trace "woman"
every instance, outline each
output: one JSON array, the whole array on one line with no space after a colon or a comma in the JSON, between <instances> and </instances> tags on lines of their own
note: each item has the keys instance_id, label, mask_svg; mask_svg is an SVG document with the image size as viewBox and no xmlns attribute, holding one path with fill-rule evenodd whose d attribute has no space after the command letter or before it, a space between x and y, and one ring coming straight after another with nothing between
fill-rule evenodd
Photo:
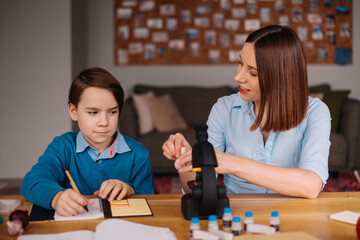
<instances>
[{"instance_id":1,"label":"woman","mask_svg":"<svg viewBox=\"0 0 360 240\"><path fill-rule=\"evenodd\" d=\"M290 27L273 25L258 30L249 35L239 57L239 64L235 80L239 86L239 93L220 98L211 111L207 122L208 128L209 142L213 144L218 162L217 173L224 174L224 183L228 193L261 193L276 192L286 195L310 198L316 198L326 183L328 176L328 159L330 143L330 114L326 105L317 98L308 97L308 91L306 61L301 42L295 32ZM195 178L191 164L191 147L182 134L171 135L163 145L164 156L171 160L179 159L179 175L185 191L190 192L186 182ZM187 151L180 156L180 147L185 147Z\"/></svg>"}]
</instances>

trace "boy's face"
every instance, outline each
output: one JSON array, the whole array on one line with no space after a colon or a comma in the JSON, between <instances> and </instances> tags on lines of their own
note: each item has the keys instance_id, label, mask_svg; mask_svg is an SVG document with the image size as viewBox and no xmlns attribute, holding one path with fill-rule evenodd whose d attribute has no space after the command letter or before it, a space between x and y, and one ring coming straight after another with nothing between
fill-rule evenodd
<instances>
[{"instance_id":1,"label":"boy's face","mask_svg":"<svg viewBox=\"0 0 360 240\"><path fill-rule=\"evenodd\" d=\"M101 153L109 146L110 146L113 140L113 136L117 129L119 115L119 111L117 102L111 91L105 89L93 87L88 87L83 91L77 109L73 104L69 103L68 108L72 120L77 121L79 128L83 135L90 145Z\"/></svg>"}]
</instances>

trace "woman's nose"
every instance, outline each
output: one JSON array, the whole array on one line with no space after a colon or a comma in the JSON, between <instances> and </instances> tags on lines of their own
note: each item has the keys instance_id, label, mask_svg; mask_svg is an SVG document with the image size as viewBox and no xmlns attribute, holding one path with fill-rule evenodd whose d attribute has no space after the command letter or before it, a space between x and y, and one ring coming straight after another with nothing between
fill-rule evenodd
<instances>
[{"instance_id":1,"label":"woman's nose","mask_svg":"<svg viewBox=\"0 0 360 240\"><path fill-rule=\"evenodd\" d=\"M241 70L238 70L234 78L235 81L238 82L246 82L246 79L243 69L239 69Z\"/></svg>"}]
</instances>

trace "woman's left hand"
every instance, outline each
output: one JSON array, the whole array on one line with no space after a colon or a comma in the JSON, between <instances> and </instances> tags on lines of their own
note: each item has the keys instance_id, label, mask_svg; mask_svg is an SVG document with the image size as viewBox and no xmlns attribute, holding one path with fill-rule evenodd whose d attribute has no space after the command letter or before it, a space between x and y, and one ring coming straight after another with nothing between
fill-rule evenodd
<instances>
[{"instance_id":1,"label":"woman's left hand","mask_svg":"<svg viewBox=\"0 0 360 240\"><path fill-rule=\"evenodd\" d=\"M233 174L233 173L236 168L236 162L239 161L239 158L223 152L216 149L215 150L214 148L218 165L218 166L216 169L216 173L221 174Z\"/></svg>"},{"instance_id":2,"label":"woman's left hand","mask_svg":"<svg viewBox=\"0 0 360 240\"><path fill-rule=\"evenodd\" d=\"M99 190L95 192L94 193L95 196L104 199L108 198L109 201L118 200L120 200L133 194L134 194L134 189L128 184L122 181L115 179L111 179L103 182Z\"/></svg>"}]
</instances>

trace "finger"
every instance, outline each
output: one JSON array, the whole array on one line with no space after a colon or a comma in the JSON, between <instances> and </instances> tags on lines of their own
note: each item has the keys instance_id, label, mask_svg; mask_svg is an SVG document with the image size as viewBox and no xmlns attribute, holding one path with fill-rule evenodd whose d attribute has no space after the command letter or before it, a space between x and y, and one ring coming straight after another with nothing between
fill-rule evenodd
<instances>
[{"instance_id":1,"label":"finger","mask_svg":"<svg viewBox=\"0 0 360 240\"><path fill-rule=\"evenodd\" d=\"M176 157L173 155L171 155L164 151L163 154L164 156L170 160L176 160Z\"/></svg>"},{"instance_id":2,"label":"finger","mask_svg":"<svg viewBox=\"0 0 360 240\"><path fill-rule=\"evenodd\" d=\"M91 205L90 206L94 204L94 201L88 199L87 201L87 205Z\"/></svg>"},{"instance_id":3,"label":"finger","mask_svg":"<svg viewBox=\"0 0 360 240\"><path fill-rule=\"evenodd\" d=\"M162 146L163 154L166 158L171 159L169 160L173 159L172 153L171 152L169 148L166 143L166 141Z\"/></svg>"},{"instance_id":4,"label":"finger","mask_svg":"<svg viewBox=\"0 0 360 240\"><path fill-rule=\"evenodd\" d=\"M86 206L87 202L87 198L79 193L78 193L74 191L69 194L69 196L71 201L75 202L79 205L84 206Z\"/></svg>"},{"instance_id":5,"label":"finger","mask_svg":"<svg viewBox=\"0 0 360 240\"><path fill-rule=\"evenodd\" d=\"M181 154L181 147L184 146L184 140L185 140L183 136L179 133L178 132L175 136L175 143L174 141L175 153L176 157L179 158Z\"/></svg>"},{"instance_id":6,"label":"finger","mask_svg":"<svg viewBox=\"0 0 360 240\"><path fill-rule=\"evenodd\" d=\"M191 172L192 172L192 165L185 165L181 168L180 168L178 172L180 173Z\"/></svg>"},{"instance_id":7,"label":"finger","mask_svg":"<svg viewBox=\"0 0 360 240\"><path fill-rule=\"evenodd\" d=\"M100 198L105 198L106 196L107 195L103 196L104 190L108 184L108 181L104 181L101 185L100 190L99 188L98 194Z\"/></svg>"},{"instance_id":8,"label":"finger","mask_svg":"<svg viewBox=\"0 0 360 240\"><path fill-rule=\"evenodd\" d=\"M175 140L175 136L174 135L170 135L168 140L163 144L163 150L167 152L170 156L175 157L175 148L174 144Z\"/></svg>"},{"instance_id":9,"label":"finger","mask_svg":"<svg viewBox=\"0 0 360 240\"><path fill-rule=\"evenodd\" d=\"M119 194L117 198L117 200L122 200L124 197L125 199L125 197L128 193L128 192L127 188L123 188Z\"/></svg>"},{"instance_id":10,"label":"finger","mask_svg":"<svg viewBox=\"0 0 360 240\"><path fill-rule=\"evenodd\" d=\"M72 209L76 211L76 213L80 213L84 211L84 207L87 205L88 201L85 197L81 196L79 197L74 198L76 199L72 199L72 201L68 202L68 204Z\"/></svg>"},{"instance_id":11,"label":"finger","mask_svg":"<svg viewBox=\"0 0 360 240\"><path fill-rule=\"evenodd\" d=\"M106 185L105 184L103 188L103 185L100 190L100 197L104 199L108 196L114 187L115 184L114 183L109 181Z\"/></svg>"},{"instance_id":12,"label":"finger","mask_svg":"<svg viewBox=\"0 0 360 240\"><path fill-rule=\"evenodd\" d=\"M118 184L119 185L115 185L111 192L110 197L109 195L108 201L112 201L117 197L119 193L123 188L123 186Z\"/></svg>"},{"instance_id":13,"label":"finger","mask_svg":"<svg viewBox=\"0 0 360 240\"><path fill-rule=\"evenodd\" d=\"M94 192L94 196L97 197L99 197L99 192L101 191L98 190Z\"/></svg>"},{"instance_id":14,"label":"finger","mask_svg":"<svg viewBox=\"0 0 360 240\"><path fill-rule=\"evenodd\" d=\"M183 155L182 154L179 158L179 160L178 164L181 168L182 167L184 166L192 163L192 152L190 151L185 152Z\"/></svg>"},{"instance_id":15,"label":"finger","mask_svg":"<svg viewBox=\"0 0 360 240\"><path fill-rule=\"evenodd\" d=\"M63 210L65 214L63 215L68 216L73 216L78 214L79 212L74 209L74 206L73 208L71 202L69 202L67 203L63 206Z\"/></svg>"}]
</instances>

